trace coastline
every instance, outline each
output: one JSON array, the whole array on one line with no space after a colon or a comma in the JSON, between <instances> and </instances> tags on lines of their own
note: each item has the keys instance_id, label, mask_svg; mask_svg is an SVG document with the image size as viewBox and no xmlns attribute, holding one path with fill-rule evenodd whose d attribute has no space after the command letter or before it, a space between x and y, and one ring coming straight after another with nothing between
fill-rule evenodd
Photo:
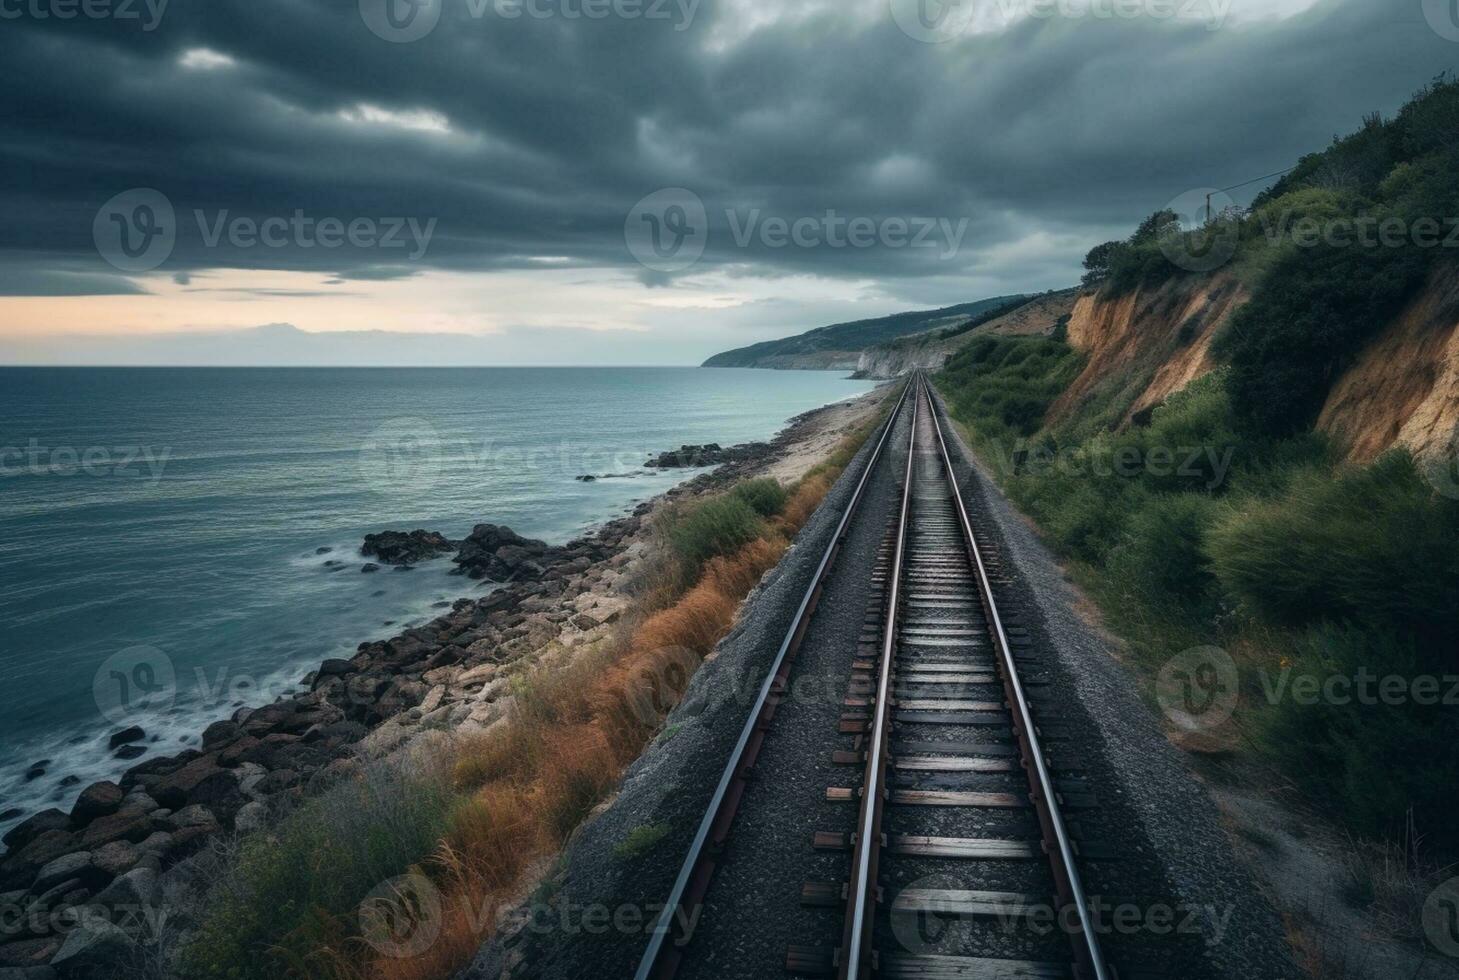
<instances>
[{"instance_id":1,"label":"coastline","mask_svg":"<svg viewBox=\"0 0 1459 980\"><path fill-rule=\"evenodd\" d=\"M69 814L53 808L30 816L4 835L6 850L0 860L0 907L19 907L27 929L0 935L0 968L57 968L66 977L98 960L101 947L123 941L84 913L100 909L105 916L126 904L152 906L167 889L166 913L185 927L188 899L201 883L188 880L186 863L212 839L261 830L314 790L350 773L361 759L389 756L422 736L482 732L502 719L512 705L511 676L552 656L566 656L613 636L618 620L632 605L631 591L645 555L650 517L660 507L764 473L790 481L815 465L840 439L876 409L885 388L793 416L771 441L737 448L733 460L685 481L564 546L551 548L531 578L507 583L482 596L459 598L437 618L384 640L361 643L352 657L325 661L303 679L301 692L255 708L242 708L202 732L200 747L144 761L118 778L87 786Z\"/></svg>"}]
</instances>

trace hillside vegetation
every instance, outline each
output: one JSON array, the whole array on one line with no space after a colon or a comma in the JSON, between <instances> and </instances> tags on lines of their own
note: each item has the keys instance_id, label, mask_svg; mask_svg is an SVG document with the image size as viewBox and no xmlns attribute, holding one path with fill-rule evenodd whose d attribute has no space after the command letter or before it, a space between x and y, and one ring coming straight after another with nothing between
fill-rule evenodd
<instances>
[{"instance_id":1,"label":"hillside vegetation","mask_svg":"<svg viewBox=\"0 0 1459 980\"><path fill-rule=\"evenodd\" d=\"M792 337L763 342L715 355L704 362L703 367L810 368L854 369L863 349L903 336L957 323L1001 307L1020 297L1003 296L927 311L915 311L822 327Z\"/></svg>"},{"instance_id":2,"label":"hillside vegetation","mask_svg":"<svg viewBox=\"0 0 1459 980\"><path fill-rule=\"evenodd\" d=\"M1021 297L972 317L958 320L951 324L904 336L870 347L863 351L857 365L857 377L891 379L916 370L939 370L955 352L980 333L1047 335L1053 333L1059 324L1068 321L1078 290L1068 289L1029 297Z\"/></svg>"},{"instance_id":3,"label":"hillside vegetation","mask_svg":"<svg viewBox=\"0 0 1459 980\"><path fill-rule=\"evenodd\" d=\"M1369 118L1360 131L1309 157L1244 213L1222 213L1196 232L1182 231L1167 211L1151 215L1129 239L1090 252L1084 302L1095 313L1120 308L1138 332L1142 316L1172 327L1167 311L1201 298L1222 300L1221 313L1146 344L1169 364L1207 332L1199 358L1185 358L1193 379L1144 409L1132 412L1160 369L1159 358L1116 357L1066 339L980 336L953 356L937 380L951 411L1014 501L1034 518L1123 637L1154 691L1156 678L1181 652L1217 646L1235 663L1239 692L1234 715L1179 735L1202 752L1240 753L1275 766L1354 833L1394 839L1413 826L1425 846L1453 860L1459 846L1452 810L1459 801L1459 708L1453 635L1459 616L1459 496L1447 474L1397 446L1365 466L1348 463L1343 447L1314 427L1328 393L1380 333L1424 294L1450 295L1456 255L1421 232L1433 227L1442 243L1459 208L1459 84L1442 78L1421 92L1392 120ZM1196 249L1228 248L1229 260L1197 273L1183 258ZM1392 232L1376 244L1333 232L1371 226ZM1440 309L1434 329L1452 329L1456 310ZM1440 365L1415 363L1403 367L1425 377L1442 372Z\"/></svg>"}]
</instances>

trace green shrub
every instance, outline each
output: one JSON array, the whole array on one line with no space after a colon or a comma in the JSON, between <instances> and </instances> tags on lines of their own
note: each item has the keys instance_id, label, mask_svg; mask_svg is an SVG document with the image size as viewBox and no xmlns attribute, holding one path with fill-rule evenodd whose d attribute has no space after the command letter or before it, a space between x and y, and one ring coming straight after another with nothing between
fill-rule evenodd
<instances>
[{"instance_id":1,"label":"green shrub","mask_svg":"<svg viewBox=\"0 0 1459 980\"><path fill-rule=\"evenodd\" d=\"M691 503L675 510L666 516L663 531L672 551L679 561L687 578L693 581L709 559L732 552L761 535L764 529L762 518L751 505L739 497L726 494Z\"/></svg>"},{"instance_id":2,"label":"green shrub","mask_svg":"<svg viewBox=\"0 0 1459 980\"><path fill-rule=\"evenodd\" d=\"M1152 497L1128 518L1123 539L1110 556L1109 574L1152 606L1175 604L1188 615L1207 616L1212 612L1212 599L1217 582L1204 549L1206 532L1216 518L1216 503L1207 495L1187 493Z\"/></svg>"},{"instance_id":3,"label":"green shrub","mask_svg":"<svg viewBox=\"0 0 1459 980\"><path fill-rule=\"evenodd\" d=\"M1368 248L1322 243L1310 248L1288 249L1277 260L1249 302L1235 312L1215 344L1216 353L1230 361L1229 387L1239 422L1251 436L1287 436L1312 427L1333 382L1357 355L1363 345L1416 295L1428 276L1429 257L1416 247Z\"/></svg>"},{"instance_id":4,"label":"green shrub","mask_svg":"<svg viewBox=\"0 0 1459 980\"><path fill-rule=\"evenodd\" d=\"M421 752L411 762L366 764L359 772L302 805L271 830L243 838L235 857L212 890L202 911L200 926L182 952L183 974L202 980L276 980L286 966L298 969L357 928L359 903L381 883L405 873L434 853L455 800L440 761Z\"/></svg>"},{"instance_id":5,"label":"green shrub","mask_svg":"<svg viewBox=\"0 0 1459 980\"><path fill-rule=\"evenodd\" d=\"M1326 620L1360 622L1445 642L1459 626L1459 503L1437 496L1406 453L1395 450L1370 467L1346 471L1331 479L1312 469L1299 474L1280 498L1249 501L1211 529L1208 546L1213 566L1225 589L1258 613L1285 625L1302 626Z\"/></svg>"},{"instance_id":6,"label":"green shrub","mask_svg":"<svg viewBox=\"0 0 1459 980\"><path fill-rule=\"evenodd\" d=\"M1232 363L1229 384L1241 427L1252 436L1279 437L1299 433L1311 427L1334 381L1373 336L1419 294L1446 249L1417 246L1410 235L1423 219L1433 229L1445 229L1459 202L1459 188L1452 176L1459 163L1459 84L1444 76L1415 95L1392 122L1369 116L1357 133L1335 140L1327 150L1305 156L1296 168L1255 200L1253 214L1242 223L1243 275L1255 284L1251 300L1231 317L1214 350ZM1326 229L1338 224L1348 241L1323 240L1312 247L1298 247L1289 240L1295 224L1307 217ZM1400 245L1385 244L1370 230L1393 218L1406 233ZM1370 228L1367 243L1354 234L1358 221Z\"/></svg>"},{"instance_id":7,"label":"green shrub","mask_svg":"<svg viewBox=\"0 0 1459 980\"><path fill-rule=\"evenodd\" d=\"M746 503L757 513L763 517L774 517L782 511L789 496L788 492L775 478L765 477L739 483L731 491L731 496Z\"/></svg>"},{"instance_id":8,"label":"green shrub","mask_svg":"<svg viewBox=\"0 0 1459 980\"><path fill-rule=\"evenodd\" d=\"M1459 826L1451 819L1459 794L1453 775L1459 768L1459 711L1443 700L1451 693L1452 657L1390 634L1349 627L1327 626L1313 629L1300 636L1289 662L1265 669L1259 685L1264 697L1275 700L1263 741L1308 792L1329 805L1352 830L1376 838L1398 838L1408 815L1429 844L1451 849L1459 844ZM1382 678L1402 677L1406 683L1398 697L1383 694ZM1438 681L1426 694L1412 681L1423 676ZM1299 696L1294 685L1305 676L1313 687ZM1411 694L1437 698L1437 703L1421 704ZM1344 678L1340 686L1333 686L1332 678Z\"/></svg>"},{"instance_id":9,"label":"green shrub","mask_svg":"<svg viewBox=\"0 0 1459 980\"><path fill-rule=\"evenodd\" d=\"M994 439L1026 437L1039 430L1049 406L1076 376L1081 358L1067 343L1040 337L1006 337L986 335L975 338L950 359L943 372L951 411L985 438Z\"/></svg>"}]
</instances>

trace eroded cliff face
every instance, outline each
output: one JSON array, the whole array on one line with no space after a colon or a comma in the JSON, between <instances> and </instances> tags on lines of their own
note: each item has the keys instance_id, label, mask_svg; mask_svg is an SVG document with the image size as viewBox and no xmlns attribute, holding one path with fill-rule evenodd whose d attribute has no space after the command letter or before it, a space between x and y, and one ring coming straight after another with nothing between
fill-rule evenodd
<instances>
[{"instance_id":1,"label":"eroded cliff face","mask_svg":"<svg viewBox=\"0 0 1459 980\"><path fill-rule=\"evenodd\" d=\"M916 369L941 370L953 351L928 344L911 347L878 347L862 352L855 370L858 378L881 380L892 379Z\"/></svg>"},{"instance_id":2,"label":"eroded cliff face","mask_svg":"<svg viewBox=\"0 0 1459 980\"><path fill-rule=\"evenodd\" d=\"M948 338L938 336L941 327L954 325L968 318L957 318L923 334L911 335L894 342L873 347L862 352L856 369L858 377L877 379L896 378L915 369L940 370L954 353L977 336L987 333L1007 335L1049 335L1062 317L1071 314L1078 291L1071 289L1038 297L1010 312L971 331Z\"/></svg>"},{"instance_id":3,"label":"eroded cliff face","mask_svg":"<svg viewBox=\"0 0 1459 980\"><path fill-rule=\"evenodd\" d=\"M1125 414L1125 422L1157 405L1171 394L1216 367L1210 353L1211 342L1225 320L1249 296L1233 277L1219 276L1210 278L1173 280L1153 289L1140 289L1120 297L1104 298L1090 292L1077 297L1067 331L1070 344L1087 355L1083 371L1050 408L1049 421L1065 419L1098 391L1114 383L1134 397Z\"/></svg>"},{"instance_id":4,"label":"eroded cliff face","mask_svg":"<svg viewBox=\"0 0 1459 980\"><path fill-rule=\"evenodd\" d=\"M1459 446L1459 280L1440 274L1406 310L1365 348L1354 365L1340 377L1327 397L1316 427L1332 436L1354 462L1368 462L1395 445L1407 446L1420 460L1453 453Z\"/></svg>"},{"instance_id":5,"label":"eroded cliff face","mask_svg":"<svg viewBox=\"0 0 1459 980\"><path fill-rule=\"evenodd\" d=\"M1366 464L1394 446L1408 447L1420 460L1459 450L1459 280L1441 272L1401 315L1378 334L1333 385L1315 427L1330 436L1352 462ZM1116 387L1130 403L1122 418L1126 424L1218 365L1210 353L1211 342L1230 315L1250 297L1248 291L1231 276L1204 279L1188 278L1108 299L1089 293L1078 296L1068 328L1068 341L1087 356L1083 371L1050 409L1048 420L1055 423L1077 412L1090 398Z\"/></svg>"}]
</instances>

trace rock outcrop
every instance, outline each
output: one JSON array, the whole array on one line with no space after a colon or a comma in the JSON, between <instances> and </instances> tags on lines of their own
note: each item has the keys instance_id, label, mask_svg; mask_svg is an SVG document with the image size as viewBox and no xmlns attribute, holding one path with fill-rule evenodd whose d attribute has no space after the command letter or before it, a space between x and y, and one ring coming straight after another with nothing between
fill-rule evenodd
<instances>
[{"instance_id":1,"label":"rock outcrop","mask_svg":"<svg viewBox=\"0 0 1459 980\"><path fill-rule=\"evenodd\" d=\"M524 538L506 526L485 523L476 525L470 535L460 543L459 550L452 560L458 566L454 574L464 574L474 579L485 578L496 581L532 580L542 577L550 560L551 548L543 541Z\"/></svg>"},{"instance_id":2,"label":"rock outcrop","mask_svg":"<svg viewBox=\"0 0 1459 980\"><path fill-rule=\"evenodd\" d=\"M727 463L762 457L769 448L765 443L748 443L725 448L716 443L700 445L683 445L678 449L665 452L651 458L645 463L646 467L659 469L674 468L695 468L721 465Z\"/></svg>"},{"instance_id":3,"label":"rock outcrop","mask_svg":"<svg viewBox=\"0 0 1459 980\"><path fill-rule=\"evenodd\" d=\"M411 565L433 558L450 551L458 545L438 532L417 529L409 532L387 531L366 535L361 551L363 556L376 558L380 563L398 566Z\"/></svg>"}]
</instances>

